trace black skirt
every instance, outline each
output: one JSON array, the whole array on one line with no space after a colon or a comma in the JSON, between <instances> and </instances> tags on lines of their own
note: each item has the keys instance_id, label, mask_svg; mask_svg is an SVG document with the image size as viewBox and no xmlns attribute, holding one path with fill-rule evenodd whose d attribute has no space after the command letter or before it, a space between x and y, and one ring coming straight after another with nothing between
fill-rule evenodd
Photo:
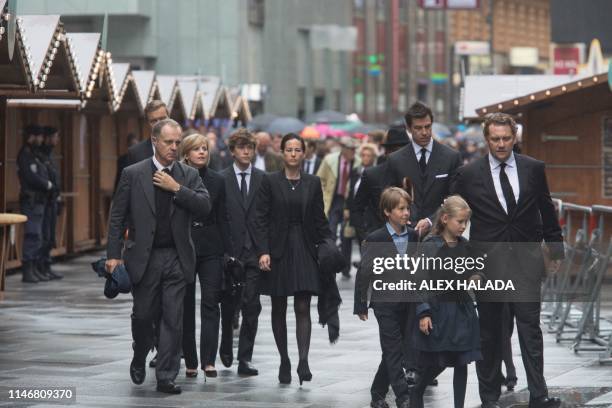
<instances>
[{"instance_id":1,"label":"black skirt","mask_svg":"<svg viewBox=\"0 0 612 408\"><path fill-rule=\"evenodd\" d=\"M299 292L305 292L314 295L319 295L320 289L318 266L316 260L308 250L304 238L304 231L301 224L294 224L289 226L289 229L285 251L281 257L271 259L271 271L268 272L262 271L260 277L260 293L265 295L276 296L292 296Z\"/></svg>"}]
</instances>

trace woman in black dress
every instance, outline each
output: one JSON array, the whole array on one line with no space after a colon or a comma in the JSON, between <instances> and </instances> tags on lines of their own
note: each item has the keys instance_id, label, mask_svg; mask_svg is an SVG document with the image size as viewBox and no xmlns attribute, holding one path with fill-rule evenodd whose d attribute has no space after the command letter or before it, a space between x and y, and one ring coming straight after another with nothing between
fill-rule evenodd
<instances>
[{"instance_id":1,"label":"woman in black dress","mask_svg":"<svg viewBox=\"0 0 612 408\"><path fill-rule=\"evenodd\" d=\"M272 306L272 327L274 336L281 359L278 378L280 383L287 384L291 382L291 365L287 348L287 325L286 320L287 298L293 295L296 320L296 332L299 356L299 363L297 371L300 383L311 380L312 376L308 364L308 356L311 334L310 304L312 295L317 295L320 291L320 287L316 245L331 235L324 212L321 184L318 177L300 172L305 150L305 143L298 135L290 133L282 138L281 147L284 163L284 170L266 175L262 182L257 201L256 233L257 238L255 243L262 273L261 280L261 294L270 295Z\"/></svg>"},{"instance_id":2,"label":"woman in black dress","mask_svg":"<svg viewBox=\"0 0 612 408\"><path fill-rule=\"evenodd\" d=\"M223 176L208 167L210 156L208 140L202 134L192 134L182 140L182 158L185 163L197 169L209 193L212 204L212 210L206 218L192 220L192 237L196 252L196 274L199 278L201 290L200 315L201 319L200 342L200 352L201 366L206 377L216 377L215 363L218 341L220 313L219 304L224 284L223 259L225 254L232 254L229 227L229 221L225 207L225 190ZM195 334L195 282L187 286L184 301L183 352L185 360L187 377L197 377L198 357Z\"/></svg>"}]
</instances>

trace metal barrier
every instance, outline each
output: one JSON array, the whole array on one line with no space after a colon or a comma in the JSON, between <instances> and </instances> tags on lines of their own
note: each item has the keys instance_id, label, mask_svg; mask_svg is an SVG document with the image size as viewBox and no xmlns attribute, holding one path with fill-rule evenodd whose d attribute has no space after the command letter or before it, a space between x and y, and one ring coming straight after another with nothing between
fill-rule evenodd
<instances>
[{"instance_id":1,"label":"metal barrier","mask_svg":"<svg viewBox=\"0 0 612 408\"><path fill-rule=\"evenodd\" d=\"M600 363L612 362L612 329L602 329L600 316L601 304L601 288L612 257L612 239L605 229L605 218L612 215L612 207L597 205L590 207L563 202L557 199L554 204L558 207L566 249L566 256L557 274L549 275L542 288L543 299L551 301L543 302L542 317L547 320L549 332L555 333L557 342L572 341L571 349L575 352L584 351L601 351ZM573 225L577 218L578 222L573 233Z\"/></svg>"}]
</instances>

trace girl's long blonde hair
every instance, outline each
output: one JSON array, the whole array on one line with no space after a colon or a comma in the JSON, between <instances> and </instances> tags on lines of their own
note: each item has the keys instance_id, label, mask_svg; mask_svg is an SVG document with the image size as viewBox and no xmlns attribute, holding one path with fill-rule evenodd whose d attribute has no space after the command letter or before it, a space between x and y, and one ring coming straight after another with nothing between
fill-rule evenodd
<instances>
[{"instance_id":1,"label":"girl's long blonde hair","mask_svg":"<svg viewBox=\"0 0 612 408\"><path fill-rule=\"evenodd\" d=\"M459 195L453 195L446 198L441 205L436 214L435 221L431 233L433 235L439 235L444 231L445 226L442 220L443 215L447 215L451 217L458 216L459 211L466 210L468 211L468 216L471 216L471 209L466 201Z\"/></svg>"}]
</instances>

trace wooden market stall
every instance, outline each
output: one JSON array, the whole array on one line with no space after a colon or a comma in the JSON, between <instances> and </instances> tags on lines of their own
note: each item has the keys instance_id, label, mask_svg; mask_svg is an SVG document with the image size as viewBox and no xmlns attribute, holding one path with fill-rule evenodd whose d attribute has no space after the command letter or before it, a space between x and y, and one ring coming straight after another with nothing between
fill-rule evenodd
<instances>
[{"instance_id":1,"label":"wooden market stall","mask_svg":"<svg viewBox=\"0 0 612 408\"><path fill-rule=\"evenodd\" d=\"M161 100L166 104L171 118L175 120L180 124L184 123L187 118L187 115L181 92L178 85L177 76L159 75L157 78L158 88Z\"/></svg>"}]
</instances>

